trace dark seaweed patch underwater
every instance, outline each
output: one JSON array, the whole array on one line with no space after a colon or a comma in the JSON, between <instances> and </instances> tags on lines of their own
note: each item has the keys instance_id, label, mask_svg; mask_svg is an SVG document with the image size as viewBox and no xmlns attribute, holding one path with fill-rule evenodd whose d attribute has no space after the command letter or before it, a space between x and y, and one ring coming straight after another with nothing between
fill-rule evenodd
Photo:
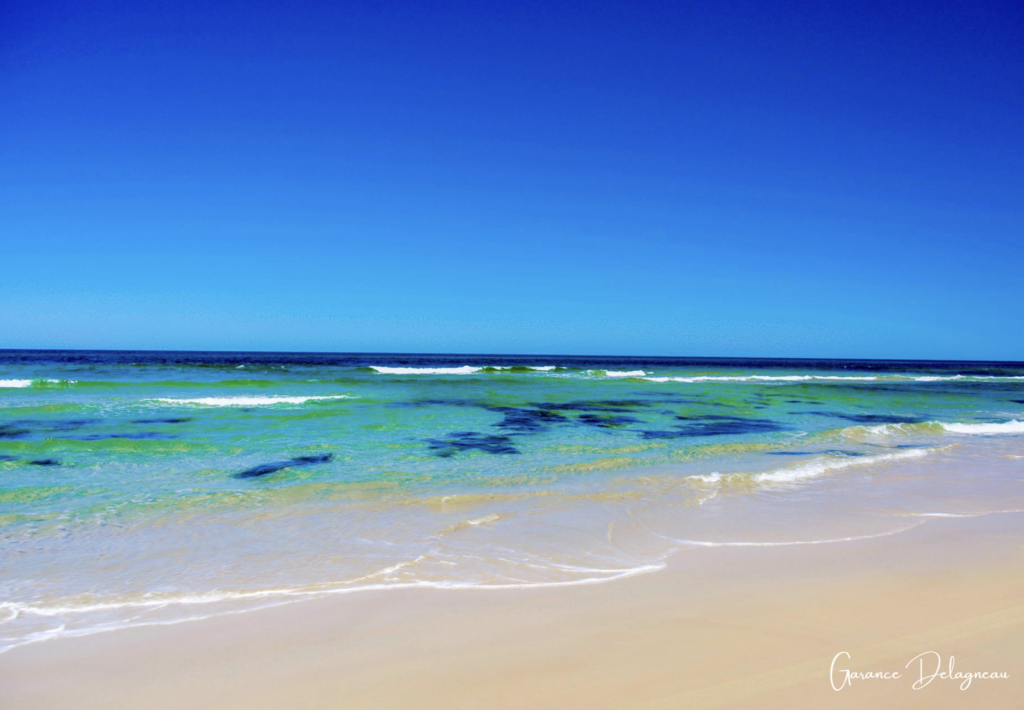
<instances>
[{"instance_id":1,"label":"dark seaweed patch underwater","mask_svg":"<svg viewBox=\"0 0 1024 710\"><path fill-rule=\"evenodd\" d=\"M520 454L519 450L515 448L510 437L502 436L490 436L471 431L464 432L451 432L446 439L428 439L429 448L437 457L448 458L461 451L471 451L475 450L497 455Z\"/></svg>"},{"instance_id":2,"label":"dark seaweed patch underwater","mask_svg":"<svg viewBox=\"0 0 1024 710\"><path fill-rule=\"evenodd\" d=\"M283 461L273 462L256 466L234 474L234 477L242 479L263 477L285 469L308 466L319 463L326 463L333 460L334 455L330 453L321 455L299 456Z\"/></svg>"}]
</instances>

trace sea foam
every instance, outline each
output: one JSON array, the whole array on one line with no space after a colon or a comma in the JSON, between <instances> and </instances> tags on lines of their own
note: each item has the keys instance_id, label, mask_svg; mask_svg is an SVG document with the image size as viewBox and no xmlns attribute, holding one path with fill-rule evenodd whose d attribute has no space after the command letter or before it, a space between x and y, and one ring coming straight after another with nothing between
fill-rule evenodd
<instances>
[{"instance_id":1,"label":"sea foam","mask_svg":"<svg viewBox=\"0 0 1024 710\"><path fill-rule=\"evenodd\" d=\"M773 547L830 544L864 540L891 536L906 532L920 526L922 522L893 530L861 535L822 539L783 541L712 541L668 538L680 544L702 547Z\"/></svg>"},{"instance_id":2,"label":"sea foam","mask_svg":"<svg viewBox=\"0 0 1024 710\"><path fill-rule=\"evenodd\" d=\"M152 401L177 405L196 405L217 407L232 406L254 406L284 404L302 404L309 401L322 400L345 399L351 398L351 395L311 395L309 396L248 396L189 398L182 399L174 398L158 398Z\"/></svg>"},{"instance_id":3,"label":"sea foam","mask_svg":"<svg viewBox=\"0 0 1024 710\"><path fill-rule=\"evenodd\" d=\"M33 386L41 386L53 384L75 384L76 380L46 379L2 379L0 382L0 388L25 388Z\"/></svg>"},{"instance_id":4,"label":"sea foam","mask_svg":"<svg viewBox=\"0 0 1024 710\"><path fill-rule=\"evenodd\" d=\"M440 367L432 368L402 367L369 366L379 374L407 375L465 375L478 373L483 368L479 367L466 365L459 367Z\"/></svg>"},{"instance_id":5,"label":"sea foam","mask_svg":"<svg viewBox=\"0 0 1024 710\"><path fill-rule=\"evenodd\" d=\"M808 375L770 376L764 375L749 375L745 376L711 376L643 377L649 381L662 383L667 382L700 383L707 382L795 382L819 380L826 381L874 381L880 378L872 376L842 376Z\"/></svg>"},{"instance_id":6,"label":"sea foam","mask_svg":"<svg viewBox=\"0 0 1024 710\"><path fill-rule=\"evenodd\" d=\"M0 624L26 617L66 617L55 626L20 636L0 637L0 654L24 645L66 637L78 637L130 628L173 625L203 620L213 617L242 613L305 599L352 593L421 588L452 590L500 590L593 585L662 570L667 566L662 558L652 563L615 569L602 569L549 563L550 567L587 574L575 579L556 581L489 583L420 580L390 583L342 584L336 587L293 588L281 587L250 591L214 591L206 593L171 595L146 595L150 598L88 604L47 606L0 601L0 610L7 612L8 618L0 620ZM258 602L254 604L190 615L186 613L163 620L147 620L140 612L170 609L177 607L214 606L233 602ZM67 621L79 615L120 610L134 611L118 622L84 620L80 628L69 629ZM394 565L350 582L358 582L371 579L396 570L410 563L406 562ZM488 520L468 523L476 525L492 521Z\"/></svg>"},{"instance_id":7,"label":"sea foam","mask_svg":"<svg viewBox=\"0 0 1024 710\"><path fill-rule=\"evenodd\" d=\"M868 426L854 426L843 429L842 433L852 436L866 435L877 437L888 437L941 434L943 431L956 434L985 436L998 435L1019 434L1024 433L1024 422L1016 420L1001 422L985 422L967 423L934 421L911 423L890 423Z\"/></svg>"},{"instance_id":8,"label":"sea foam","mask_svg":"<svg viewBox=\"0 0 1024 710\"><path fill-rule=\"evenodd\" d=\"M1014 420L998 423L978 423L974 424L956 423L939 423L943 428L952 433L980 435L1015 434L1020 433L1024 433L1024 421Z\"/></svg>"},{"instance_id":9,"label":"sea foam","mask_svg":"<svg viewBox=\"0 0 1024 710\"><path fill-rule=\"evenodd\" d=\"M560 368L554 365L544 366L504 366L486 365L476 366L467 365L458 367L404 367L370 366L370 368L380 374L403 375L468 375L486 372L494 372L522 370L542 372L553 371Z\"/></svg>"},{"instance_id":10,"label":"sea foam","mask_svg":"<svg viewBox=\"0 0 1024 710\"><path fill-rule=\"evenodd\" d=\"M818 459L801 465L779 469L758 474L753 479L759 482L774 483L787 483L819 476L828 472L853 467L881 464L889 462L923 457L931 452L927 449L910 449L898 452L873 456Z\"/></svg>"},{"instance_id":11,"label":"sea foam","mask_svg":"<svg viewBox=\"0 0 1024 710\"><path fill-rule=\"evenodd\" d=\"M616 371L595 369L597 370L588 370L584 373L591 376L620 377L639 378L645 377L647 373L643 370L625 371Z\"/></svg>"},{"instance_id":12,"label":"sea foam","mask_svg":"<svg viewBox=\"0 0 1024 710\"><path fill-rule=\"evenodd\" d=\"M643 377L649 381L663 383L670 382L693 383L720 382L783 382L834 381L851 381L922 382L959 381L1014 381L1024 379L1020 376L973 376L960 374L947 376L920 376L902 375L880 376L808 375L751 375L721 376L711 375Z\"/></svg>"}]
</instances>

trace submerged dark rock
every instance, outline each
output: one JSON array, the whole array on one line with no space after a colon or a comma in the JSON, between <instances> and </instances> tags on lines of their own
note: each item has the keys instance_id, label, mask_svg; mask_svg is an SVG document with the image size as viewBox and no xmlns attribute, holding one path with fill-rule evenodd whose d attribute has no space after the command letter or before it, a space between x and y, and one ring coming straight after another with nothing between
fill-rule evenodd
<instances>
[{"instance_id":1,"label":"submerged dark rock","mask_svg":"<svg viewBox=\"0 0 1024 710\"><path fill-rule=\"evenodd\" d=\"M674 439L686 437L688 435L679 431L671 430L642 430L640 433L642 439Z\"/></svg>"},{"instance_id":2,"label":"submerged dark rock","mask_svg":"<svg viewBox=\"0 0 1024 710\"><path fill-rule=\"evenodd\" d=\"M670 430L644 430L640 432L642 439L669 439L762 433L788 430L789 427L779 422L767 419L749 418L721 415L680 416L675 418L686 423L677 425ZM787 452L778 452L783 456Z\"/></svg>"},{"instance_id":3,"label":"submerged dark rock","mask_svg":"<svg viewBox=\"0 0 1024 710\"><path fill-rule=\"evenodd\" d=\"M601 428L620 428L635 423L642 423L642 420L636 418L631 416L621 415L604 416L596 414L583 414L578 419L579 422L586 425Z\"/></svg>"},{"instance_id":4,"label":"submerged dark rock","mask_svg":"<svg viewBox=\"0 0 1024 710\"><path fill-rule=\"evenodd\" d=\"M433 439L427 440L435 456L447 458L461 451L479 450L490 454L499 455L520 454L519 450L515 448L511 439L505 436L489 436L470 431L470 432L450 432L447 439Z\"/></svg>"},{"instance_id":5,"label":"submerged dark rock","mask_svg":"<svg viewBox=\"0 0 1024 710\"><path fill-rule=\"evenodd\" d=\"M177 435L167 434L160 432L136 432L138 433L115 434L96 434L79 437L79 440L86 441L92 441L112 439L151 440L162 440L179 438Z\"/></svg>"},{"instance_id":6,"label":"submerged dark rock","mask_svg":"<svg viewBox=\"0 0 1024 710\"><path fill-rule=\"evenodd\" d=\"M698 417L676 417L688 423L676 427L684 436L706 436L739 435L755 433L764 433L785 430L789 428L782 423L767 419L746 418L716 415L706 415Z\"/></svg>"},{"instance_id":7,"label":"submerged dark rock","mask_svg":"<svg viewBox=\"0 0 1024 710\"><path fill-rule=\"evenodd\" d=\"M531 403L531 406L543 409L555 411L611 412L622 413L629 412L636 408L651 406L652 403L638 400L594 400L590 401L573 401L561 403Z\"/></svg>"},{"instance_id":8,"label":"submerged dark rock","mask_svg":"<svg viewBox=\"0 0 1024 710\"><path fill-rule=\"evenodd\" d=\"M329 454L303 456L295 457L291 459L284 461L273 462L256 466L234 474L234 478L252 478L265 476L287 468L299 467L319 463L324 463L332 461L335 456L329 452Z\"/></svg>"},{"instance_id":9,"label":"submerged dark rock","mask_svg":"<svg viewBox=\"0 0 1024 710\"><path fill-rule=\"evenodd\" d=\"M0 438L19 438L30 433L30 430L13 425L0 425Z\"/></svg>"},{"instance_id":10,"label":"submerged dark rock","mask_svg":"<svg viewBox=\"0 0 1024 710\"><path fill-rule=\"evenodd\" d=\"M491 407L491 411L504 413L504 419L493 426L517 433L534 433L547 430L551 425L568 422L568 418L554 411L543 409L538 409L507 407Z\"/></svg>"},{"instance_id":11,"label":"submerged dark rock","mask_svg":"<svg viewBox=\"0 0 1024 710\"><path fill-rule=\"evenodd\" d=\"M42 466L57 466L61 465L60 461L53 459L41 459L39 460L34 460L27 462L31 465Z\"/></svg>"},{"instance_id":12,"label":"submerged dark rock","mask_svg":"<svg viewBox=\"0 0 1024 710\"><path fill-rule=\"evenodd\" d=\"M401 408L412 408L433 406L472 407L485 408L489 408L487 404L482 402L464 399L424 399L406 402L395 402L386 406Z\"/></svg>"},{"instance_id":13,"label":"submerged dark rock","mask_svg":"<svg viewBox=\"0 0 1024 710\"><path fill-rule=\"evenodd\" d=\"M793 456L822 455L822 454L835 456L854 457L865 456L865 453L855 451L831 449L822 451L783 451L765 452L770 455Z\"/></svg>"},{"instance_id":14,"label":"submerged dark rock","mask_svg":"<svg viewBox=\"0 0 1024 710\"><path fill-rule=\"evenodd\" d=\"M837 418L856 423L883 424L914 423L920 423L928 421L928 419L911 415L911 416L888 414L878 414L848 413L828 411L807 411L805 412L795 412L799 414L812 414Z\"/></svg>"},{"instance_id":15,"label":"submerged dark rock","mask_svg":"<svg viewBox=\"0 0 1024 710\"><path fill-rule=\"evenodd\" d=\"M334 455L330 453L325 454L294 457L292 461L298 464L306 464L323 463L333 461Z\"/></svg>"},{"instance_id":16,"label":"submerged dark rock","mask_svg":"<svg viewBox=\"0 0 1024 710\"><path fill-rule=\"evenodd\" d=\"M68 431L78 429L96 423L101 420L93 419L68 419L66 420L58 420L50 422L43 422L44 428L55 431Z\"/></svg>"},{"instance_id":17,"label":"submerged dark rock","mask_svg":"<svg viewBox=\"0 0 1024 710\"><path fill-rule=\"evenodd\" d=\"M96 419L61 419L57 420L21 420L0 425L0 438L20 438L32 433L34 429L38 432L60 432L76 430L100 421Z\"/></svg>"}]
</instances>

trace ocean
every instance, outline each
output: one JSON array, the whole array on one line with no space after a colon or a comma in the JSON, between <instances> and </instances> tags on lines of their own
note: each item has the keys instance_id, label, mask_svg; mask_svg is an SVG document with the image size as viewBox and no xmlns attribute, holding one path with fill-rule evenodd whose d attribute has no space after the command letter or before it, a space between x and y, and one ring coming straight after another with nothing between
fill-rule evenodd
<instances>
[{"instance_id":1,"label":"ocean","mask_svg":"<svg viewBox=\"0 0 1024 710\"><path fill-rule=\"evenodd\" d=\"M147 624L170 624L339 593L400 587L498 588L601 583L658 570L698 546L828 544L866 537L891 537L935 518L1024 510L1024 363L537 356L60 351L0 351L0 651L39 641Z\"/></svg>"}]
</instances>

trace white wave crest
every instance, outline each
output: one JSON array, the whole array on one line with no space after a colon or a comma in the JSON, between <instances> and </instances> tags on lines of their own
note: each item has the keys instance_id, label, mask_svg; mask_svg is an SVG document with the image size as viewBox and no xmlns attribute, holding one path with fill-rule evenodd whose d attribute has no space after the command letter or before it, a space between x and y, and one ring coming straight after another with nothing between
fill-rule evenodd
<instances>
[{"instance_id":1,"label":"white wave crest","mask_svg":"<svg viewBox=\"0 0 1024 710\"><path fill-rule=\"evenodd\" d=\"M843 430L844 434L852 436L864 435L884 437L910 435L932 429L942 423L934 422L923 422L919 423L891 423L867 426L863 425L852 426Z\"/></svg>"},{"instance_id":2,"label":"white wave crest","mask_svg":"<svg viewBox=\"0 0 1024 710\"><path fill-rule=\"evenodd\" d=\"M8 622L23 616L51 617L121 610L143 610L214 605L226 602L263 602L263 605L241 606L208 614L198 613L165 620L142 620L142 616L134 616L119 622L87 625L79 629L68 629L65 622L54 628L28 634L20 638L0 639L0 654L20 646L65 637L85 636L135 627L164 626L198 621L216 616L244 613L304 599L352 593L421 588L460 590L497 590L560 587L600 584L637 575L663 570L666 565L662 559L654 563L615 569L598 569L551 564L551 567L591 574L570 580L543 582L515 582L484 584L469 582L453 582L418 580L394 583L373 583L324 589L276 588L246 592L222 591L174 596L151 595L153 598L61 606L45 606L0 601L0 607L9 613ZM404 562L352 581L367 580L396 570L411 563Z\"/></svg>"},{"instance_id":3,"label":"white wave crest","mask_svg":"<svg viewBox=\"0 0 1024 710\"><path fill-rule=\"evenodd\" d=\"M553 365L541 366L506 366L486 365L476 366L467 365L458 367L404 367L370 366L370 368L381 374L404 375L467 375L485 372L510 370L514 368L520 368L540 372L547 372L557 370L558 366Z\"/></svg>"},{"instance_id":4,"label":"white wave crest","mask_svg":"<svg viewBox=\"0 0 1024 710\"><path fill-rule=\"evenodd\" d=\"M979 423L975 424L953 423L940 423L941 427L950 432L962 434L985 435L1010 434L1024 433L1024 422L1017 420L1006 421L1008 422L994 423Z\"/></svg>"},{"instance_id":5,"label":"white wave crest","mask_svg":"<svg viewBox=\"0 0 1024 710\"><path fill-rule=\"evenodd\" d=\"M981 381L1007 381L1024 380L1024 376L981 375L954 375L952 376L923 376L910 378L919 381L939 381L958 380Z\"/></svg>"},{"instance_id":6,"label":"white wave crest","mask_svg":"<svg viewBox=\"0 0 1024 710\"><path fill-rule=\"evenodd\" d=\"M646 377L646 372L642 370L626 371L613 371L596 369L598 370L588 370L584 373L591 376L622 377Z\"/></svg>"},{"instance_id":7,"label":"white wave crest","mask_svg":"<svg viewBox=\"0 0 1024 710\"><path fill-rule=\"evenodd\" d=\"M986 380L1005 381L1024 380L1024 376L956 376L958 377L962 377L966 379L977 380L981 381Z\"/></svg>"},{"instance_id":8,"label":"white wave crest","mask_svg":"<svg viewBox=\"0 0 1024 710\"><path fill-rule=\"evenodd\" d=\"M866 426L862 425L847 427L841 431L845 435L854 438L865 436L876 437L895 437L928 434L934 436L940 434L944 431L955 434L988 436L1024 433L1024 422L1017 420L1011 420L1006 422L954 423L934 421L915 423L891 423Z\"/></svg>"},{"instance_id":9,"label":"white wave crest","mask_svg":"<svg viewBox=\"0 0 1024 710\"><path fill-rule=\"evenodd\" d=\"M660 383L671 382L694 383L719 382L794 382L817 381L882 381L905 382L931 382L964 380L969 381L1004 381L1023 380L1024 376L969 376L963 375L941 376L907 376L903 375L885 376L802 375L767 375L697 376L673 376L645 377L646 380Z\"/></svg>"},{"instance_id":10,"label":"white wave crest","mask_svg":"<svg viewBox=\"0 0 1024 710\"><path fill-rule=\"evenodd\" d=\"M478 372L483 368L466 365L459 367L443 367L429 368L370 366L374 370L380 374L407 375L431 374L448 375L464 375L473 374Z\"/></svg>"},{"instance_id":11,"label":"white wave crest","mask_svg":"<svg viewBox=\"0 0 1024 710\"><path fill-rule=\"evenodd\" d=\"M823 539L788 541L710 541L683 539L673 539L676 543L701 547L773 547L830 544L863 540L886 537L906 532L919 526L924 523L917 523L912 525L894 530L862 535Z\"/></svg>"},{"instance_id":12,"label":"white wave crest","mask_svg":"<svg viewBox=\"0 0 1024 710\"><path fill-rule=\"evenodd\" d=\"M0 388L25 388L35 385L58 384L75 384L76 380L46 379L4 379L0 381Z\"/></svg>"},{"instance_id":13,"label":"white wave crest","mask_svg":"<svg viewBox=\"0 0 1024 710\"><path fill-rule=\"evenodd\" d=\"M322 400L345 399L351 398L351 395L321 395L299 396L271 396L248 396L189 398L184 399L170 398L159 398L152 401L170 404L179 405L224 406L254 406L284 404L302 404L309 401Z\"/></svg>"},{"instance_id":14,"label":"white wave crest","mask_svg":"<svg viewBox=\"0 0 1024 710\"><path fill-rule=\"evenodd\" d=\"M852 467L867 466L907 459L919 458L930 454L930 449L909 449L894 453L871 456L818 459L801 465L774 470L756 475L753 479L759 482L776 483L787 483L819 476L828 472Z\"/></svg>"},{"instance_id":15,"label":"white wave crest","mask_svg":"<svg viewBox=\"0 0 1024 710\"><path fill-rule=\"evenodd\" d=\"M762 382L793 382L817 380L830 381L874 381L880 379L873 376L844 376L802 375L773 376L763 375L747 375L745 376L714 376L644 377L649 381L662 383L667 382L701 383L706 382L745 382L749 381Z\"/></svg>"},{"instance_id":16,"label":"white wave crest","mask_svg":"<svg viewBox=\"0 0 1024 710\"><path fill-rule=\"evenodd\" d=\"M912 517L937 518L970 518L983 517L991 515L1012 514L1018 514L1024 512L1024 510L1016 509L1009 509L1007 510L1000 510L982 511L971 513L922 512L923 513L907 513Z\"/></svg>"}]
</instances>

